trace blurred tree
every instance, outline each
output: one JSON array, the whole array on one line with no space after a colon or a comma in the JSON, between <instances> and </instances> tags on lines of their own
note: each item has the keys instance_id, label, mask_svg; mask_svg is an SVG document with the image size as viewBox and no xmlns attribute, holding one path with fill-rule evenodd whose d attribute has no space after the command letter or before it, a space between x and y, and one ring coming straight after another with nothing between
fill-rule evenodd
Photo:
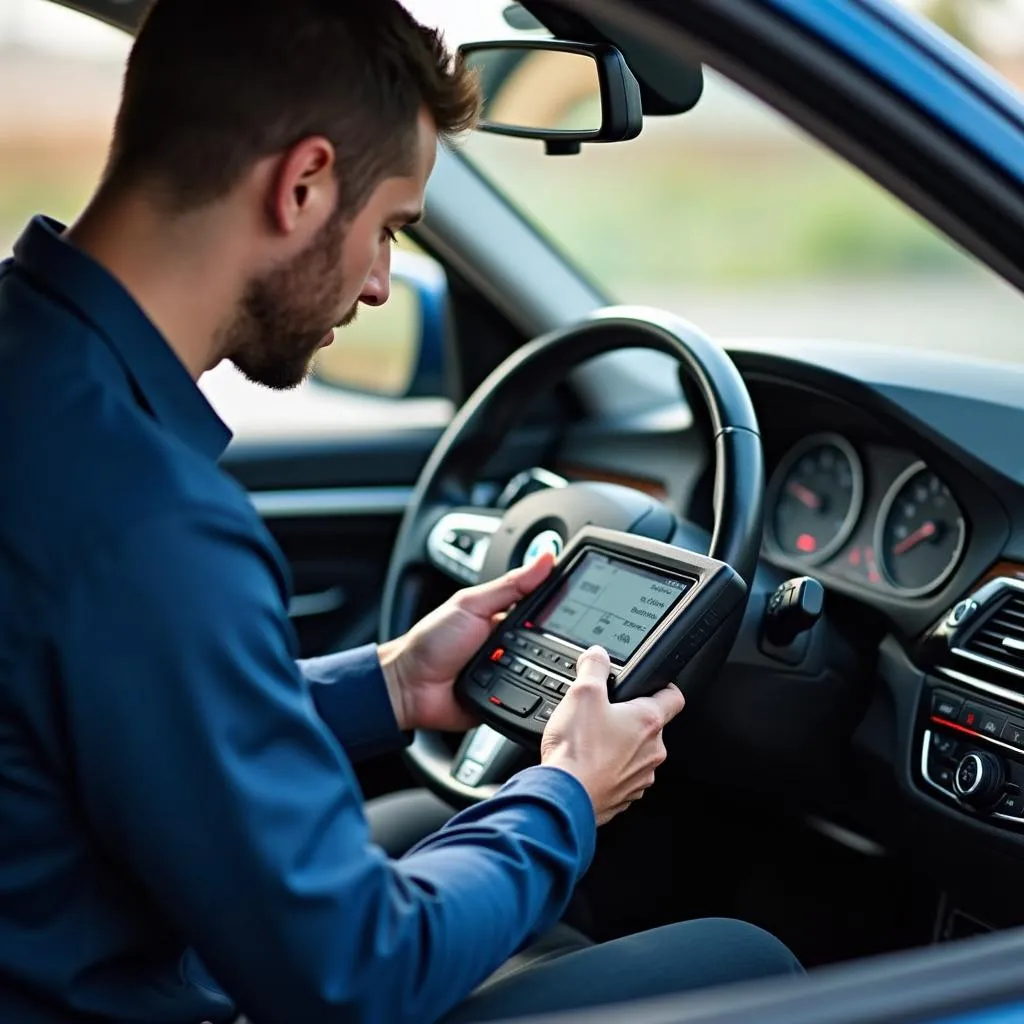
<instances>
[{"instance_id":1,"label":"blurred tree","mask_svg":"<svg viewBox=\"0 0 1024 1024\"><path fill-rule=\"evenodd\" d=\"M1001 0L928 0L925 9L926 15L942 29L971 49L977 52L980 47L975 26L975 18L979 3L997 3Z\"/></svg>"}]
</instances>

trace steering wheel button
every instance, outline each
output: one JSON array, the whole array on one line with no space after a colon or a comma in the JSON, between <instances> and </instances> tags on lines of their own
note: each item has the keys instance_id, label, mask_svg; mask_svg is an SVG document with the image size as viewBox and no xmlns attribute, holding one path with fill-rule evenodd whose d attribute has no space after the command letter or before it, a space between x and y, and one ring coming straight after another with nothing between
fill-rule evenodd
<instances>
[{"instance_id":1,"label":"steering wheel button","mask_svg":"<svg viewBox=\"0 0 1024 1024\"><path fill-rule=\"evenodd\" d=\"M479 726L476 731L464 757L470 760L485 764L489 763L505 741L500 733L486 726Z\"/></svg>"},{"instance_id":2,"label":"steering wheel button","mask_svg":"<svg viewBox=\"0 0 1024 1024\"><path fill-rule=\"evenodd\" d=\"M540 702L539 696L507 681L501 680L494 689L489 698L490 702L504 708L520 716L527 716L535 709Z\"/></svg>"},{"instance_id":3,"label":"steering wheel button","mask_svg":"<svg viewBox=\"0 0 1024 1024\"><path fill-rule=\"evenodd\" d=\"M459 767L455 775L456 780L468 786L474 786L478 784L483 774L484 766L472 760L465 759Z\"/></svg>"}]
</instances>

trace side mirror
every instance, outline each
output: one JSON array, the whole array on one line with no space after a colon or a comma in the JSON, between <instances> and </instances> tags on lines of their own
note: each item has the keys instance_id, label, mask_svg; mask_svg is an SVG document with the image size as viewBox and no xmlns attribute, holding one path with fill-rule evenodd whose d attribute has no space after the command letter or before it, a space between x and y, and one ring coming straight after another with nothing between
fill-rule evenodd
<instances>
[{"instance_id":1,"label":"side mirror","mask_svg":"<svg viewBox=\"0 0 1024 1024\"><path fill-rule=\"evenodd\" d=\"M622 142L639 136L643 126L641 91L621 53L614 46L541 39L469 43L459 48L467 66L478 73L484 100L478 131L544 141L548 154L576 154L583 143Z\"/></svg>"},{"instance_id":2,"label":"side mirror","mask_svg":"<svg viewBox=\"0 0 1024 1024\"><path fill-rule=\"evenodd\" d=\"M314 380L339 389L390 398L425 397L443 397L445 393L444 366L450 328L447 279L443 270L434 260L422 255L397 249L392 252L391 294L388 302L378 307L361 307L355 321L336 332L334 342L319 352L313 361L312 374Z\"/></svg>"}]
</instances>

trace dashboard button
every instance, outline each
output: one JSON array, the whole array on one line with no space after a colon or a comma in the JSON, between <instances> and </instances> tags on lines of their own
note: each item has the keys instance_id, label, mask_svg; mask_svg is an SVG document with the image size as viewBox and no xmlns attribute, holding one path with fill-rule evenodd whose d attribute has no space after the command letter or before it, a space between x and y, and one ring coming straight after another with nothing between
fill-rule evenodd
<instances>
[{"instance_id":1,"label":"dashboard button","mask_svg":"<svg viewBox=\"0 0 1024 1024\"><path fill-rule=\"evenodd\" d=\"M967 703L962 710L959 717L960 724L980 734L994 738L999 738L1007 716L997 714L984 706Z\"/></svg>"},{"instance_id":2,"label":"dashboard button","mask_svg":"<svg viewBox=\"0 0 1024 1024\"><path fill-rule=\"evenodd\" d=\"M932 738L932 749L935 755L941 758L956 758L958 747L957 741L952 737L938 732L934 732Z\"/></svg>"},{"instance_id":3,"label":"dashboard button","mask_svg":"<svg viewBox=\"0 0 1024 1024\"><path fill-rule=\"evenodd\" d=\"M1024 797L1019 793L1007 793L1001 799L995 809L995 813L1005 814L1015 818L1020 818L1024 813Z\"/></svg>"},{"instance_id":4,"label":"dashboard button","mask_svg":"<svg viewBox=\"0 0 1024 1024\"><path fill-rule=\"evenodd\" d=\"M538 721L546 722L550 719L556 705L546 704L535 717Z\"/></svg>"},{"instance_id":5,"label":"dashboard button","mask_svg":"<svg viewBox=\"0 0 1024 1024\"><path fill-rule=\"evenodd\" d=\"M976 602L971 599L964 599L954 606L947 618L947 625L953 627L959 626L977 610L978 606Z\"/></svg>"},{"instance_id":6,"label":"dashboard button","mask_svg":"<svg viewBox=\"0 0 1024 1024\"><path fill-rule=\"evenodd\" d=\"M525 663L517 660L511 667L512 672L517 675L523 675L527 667Z\"/></svg>"},{"instance_id":7,"label":"dashboard button","mask_svg":"<svg viewBox=\"0 0 1024 1024\"><path fill-rule=\"evenodd\" d=\"M960 712L957 720L959 724L973 731L978 731L984 709L977 704L969 703L965 703Z\"/></svg>"},{"instance_id":8,"label":"dashboard button","mask_svg":"<svg viewBox=\"0 0 1024 1024\"><path fill-rule=\"evenodd\" d=\"M977 757L966 757L961 762L956 771L955 780L957 788L962 794L971 793L978 787L982 771L982 767Z\"/></svg>"},{"instance_id":9,"label":"dashboard button","mask_svg":"<svg viewBox=\"0 0 1024 1024\"><path fill-rule=\"evenodd\" d=\"M932 697L932 714L937 717L955 722L959 716L963 703L962 699L940 692L935 692Z\"/></svg>"},{"instance_id":10,"label":"dashboard button","mask_svg":"<svg viewBox=\"0 0 1024 1024\"><path fill-rule=\"evenodd\" d=\"M1006 722L1003 728L1000 736L1001 740L1019 749L1024 750L1024 722L1010 718Z\"/></svg>"},{"instance_id":11,"label":"dashboard button","mask_svg":"<svg viewBox=\"0 0 1024 1024\"><path fill-rule=\"evenodd\" d=\"M953 787L953 768L942 766L930 769L931 777L936 784L944 790L948 792L952 791Z\"/></svg>"},{"instance_id":12,"label":"dashboard button","mask_svg":"<svg viewBox=\"0 0 1024 1024\"><path fill-rule=\"evenodd\" d=\"M544 674L537 670L529 667L525 672L525 677L528 682L539 685L543 683L545 678Z\"/></svg>"}]
</instances>

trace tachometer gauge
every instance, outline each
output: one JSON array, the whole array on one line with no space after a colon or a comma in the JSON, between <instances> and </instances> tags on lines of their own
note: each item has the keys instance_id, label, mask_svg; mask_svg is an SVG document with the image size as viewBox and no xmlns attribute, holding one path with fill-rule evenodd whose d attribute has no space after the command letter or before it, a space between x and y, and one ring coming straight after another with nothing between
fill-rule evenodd
<instances>
[{"instance_id":1,"label":"tachometer gauge","mask_svg":"<svg viewBox=\"0 0 1024 1024\"><path fill-rule=\"evenodd\" d=\"M767 527L769 544L781 552L811 564L822 562L839 550L849 537L860 515L863 497L863 469L856 451L845 438L834 434L819 434L805 439L794 446L778 466L769 489Z\"/></svg>"},{"instance_id":2,"label":"tachometer gauge","mask_svg":"<svg viewBox=\"0 0 1024 1024\"><path fill-rule=\"evenodd\" d=\"M876 529L876 546L882 570L887 580L908 596L923 594L935 589L945 582L957 567L966 537L966 525L962 512L945 484L922 461L908 468L895 480L883 500Z\"/></svg>"}]
</instances>

